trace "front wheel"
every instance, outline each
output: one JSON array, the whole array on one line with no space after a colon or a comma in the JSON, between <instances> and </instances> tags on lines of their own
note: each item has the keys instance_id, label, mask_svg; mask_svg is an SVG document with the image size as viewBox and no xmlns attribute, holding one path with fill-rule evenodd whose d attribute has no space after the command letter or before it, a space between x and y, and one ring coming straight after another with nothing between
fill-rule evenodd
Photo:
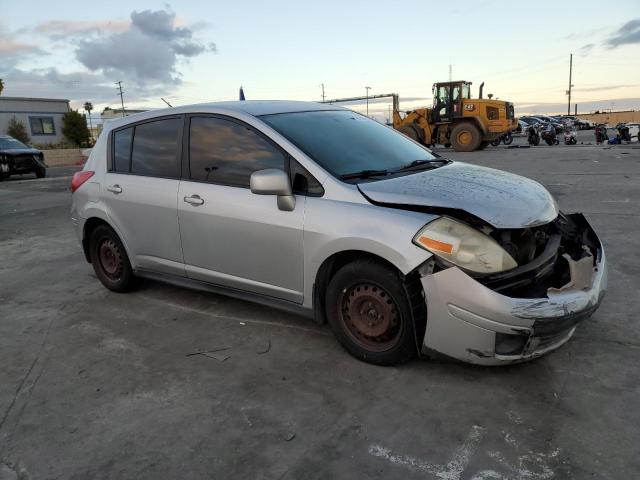
<instances>
[{"instance_id":1,"label":"front wheel","mask_svg":"<svg viewBox=\"0 0 640 480\"><path fill-rule=\"evenodd\" d=\"M37 178L44 178L46 175L46 168L42 167L37 167L34 172Z\"/></svg>"},{"instance_id":2,"label":"front wheel","mask_svg":"<svg viewBox=\"0 0 640 480\"><path fill-rule=\"evenodd\" d=\"M393 269L373 260L365 259L352 262L339 269L329 283L326 298L326 310L329 324L339 342L353 356L366 362L381 365L393 365L403 363L415 357L417 353L412 312L403 281Z\"/></svg>"},{"instance_id":3,"label":"front wheel","mask_svg":"<svg viewBox=\"0 0 640 480\"><path fill-rule=\"evenodd\" d=\"M126 292L131 290L135 285L135 279L132 268L125 249L121 241L115 231L107 225L100 225L94 229L91 234L89 246L90 250L90 259L97 277L106 288L116 292Z\"/></svg>"},{"instance_id":4,"label":"front wheel","mask_svg":"<svg viewBox=\"0 0 640 480\"><path fill-rule=\"evenodd\" d=\"M413 140L419 142L419 139L418 134L416 130L413 126L409 125L403 125L398 128L398 131Z\"/></svg>"},{"instance_id":5,"label":"front wheel","mask_svg":"<svg viewBox=\"0 0 640 480\"><path fill-rule=\"evenodd\" d=\"M482 140L482 137L479 129L473 124L469 122L463 122L456 125L451 132L451 143L455 151L462 152L469 152L477 150Z\"/></svg>"}]
</instances>

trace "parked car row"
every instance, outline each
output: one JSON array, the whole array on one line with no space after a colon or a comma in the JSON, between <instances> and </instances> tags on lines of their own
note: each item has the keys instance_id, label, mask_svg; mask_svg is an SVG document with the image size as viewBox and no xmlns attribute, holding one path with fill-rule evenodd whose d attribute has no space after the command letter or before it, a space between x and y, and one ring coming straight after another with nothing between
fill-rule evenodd
<instances>
[{"instance_id":1,"label":"parked car row","mask_svg":"<svg viewBox=\"0 0 640 480\"><path fill-rule=\"evenodd\" d=\"M582 119L575 116L567 115L560 115L556 116L551 117L562 123L563 125L568 126L575 127L580 130L584 130L591 129L595 128L596 123L590 120Z\"/></svg>"}]
</instances>

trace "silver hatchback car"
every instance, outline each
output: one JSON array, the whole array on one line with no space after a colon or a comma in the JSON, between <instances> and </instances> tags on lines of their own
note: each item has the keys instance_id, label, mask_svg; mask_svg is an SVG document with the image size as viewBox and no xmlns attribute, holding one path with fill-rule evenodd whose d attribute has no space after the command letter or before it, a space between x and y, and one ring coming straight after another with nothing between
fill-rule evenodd
<instances>
[{"instance_id":1,"label":"silver hatchback car","mask_svg":"<svg viewBox=\"0 0 640 480\"><path fill-rule=\"evenodd\" d=\"M562 214L549 192L535 181L497 170L447 160L393 130L359 114L332 105L283 101L243 101L205 104L153 111L120 119L106 125L85 166L72 180L72 219L85 254L104 286L119 293L132 289L140 276L217 292L307 314L320 323L328 322L340 343L357 358L382 365L402 363L418 355L441 354L467 362L486 365L506 364L535 358L566 343L580 321L590 316L599 306L606 288L605 254L598 238L582 214Z\"/></svg>"}]
</instances>

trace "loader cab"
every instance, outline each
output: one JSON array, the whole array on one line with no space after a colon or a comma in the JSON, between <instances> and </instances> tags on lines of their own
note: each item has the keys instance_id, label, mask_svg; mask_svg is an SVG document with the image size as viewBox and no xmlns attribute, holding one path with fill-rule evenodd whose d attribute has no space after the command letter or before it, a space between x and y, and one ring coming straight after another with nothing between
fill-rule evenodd
<instances>
[{"instance_id":1,"label":"loader cab","mask_svg":"<svg viewBox=\"0 0 640 480\"><path fill-rule=\"evenodd\" d=\"M433 94L434 104L432 118L433 123L442 122L450 122L456 117L462 116L462 100L471 98L471 82L460 81L448 82L437 83L433 85Z\"/></svg>"}]
</instances>

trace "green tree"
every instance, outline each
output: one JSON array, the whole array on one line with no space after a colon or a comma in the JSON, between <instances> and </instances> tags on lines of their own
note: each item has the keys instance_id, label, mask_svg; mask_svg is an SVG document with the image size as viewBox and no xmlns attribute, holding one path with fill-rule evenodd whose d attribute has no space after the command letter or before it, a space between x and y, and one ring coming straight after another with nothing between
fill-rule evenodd
<instances>
[{"instance_id":1,"label":"green tree","mask_svg":"<svg viewBox=\"0 0 640 480\"><path fill-rule=\"evenodd\" d=\"M26 144L30 142L30 140L25 124L17 119L14 115L9 121L6 134Z\"/></svg>"},{"instance_id":2,"label":"green tree","mask_svg":"<svg viewBox=\"0 0 640 480\"><path fill-rule=\"evenodd\" d=\"M90 137L90 133L87 126L86 117L78 112L77 110L71 110L64 114L62 118L63 127L62 128L62 133L69 141L74 143L78 147L89 144Z\"/></svg>"},{"instance_id":3,"label":"green tree","mask_svg":"<svg viewBox=\"0 0 640 480\"><path fill-rule=\"evenodd\" d=\"M4 83L3 79L0 78L0 94L1 96L3 89L4 91Z\"/></svg>"}]
</instances>

